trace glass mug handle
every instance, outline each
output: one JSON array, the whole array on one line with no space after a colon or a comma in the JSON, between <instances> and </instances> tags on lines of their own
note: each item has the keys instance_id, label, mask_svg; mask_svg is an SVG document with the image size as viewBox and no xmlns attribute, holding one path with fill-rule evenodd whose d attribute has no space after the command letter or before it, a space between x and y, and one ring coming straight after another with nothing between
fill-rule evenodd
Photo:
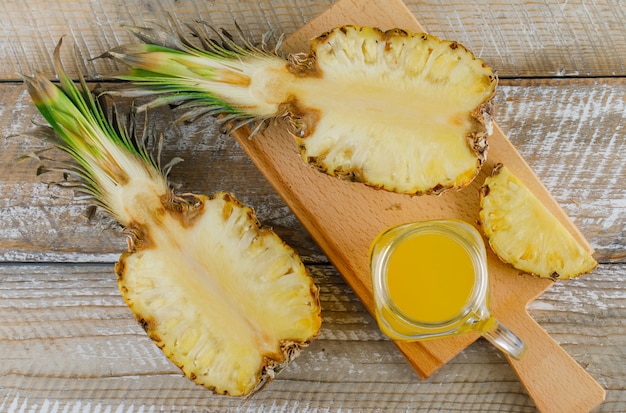
<instances>
[{"instance_id":1,"label":"glass mug handle","mask_svg":"<svg viewBox=\"0 0 626 413\"><path fill-rule=\"evenodd\" d=\"M493 317L490 323L490 328L482 332L482 336L484 337L496 347L503 352L517 360L521 359L526 351L526 347L522 340L507 327L494 318Z\"/></svg>"}]
</instances>

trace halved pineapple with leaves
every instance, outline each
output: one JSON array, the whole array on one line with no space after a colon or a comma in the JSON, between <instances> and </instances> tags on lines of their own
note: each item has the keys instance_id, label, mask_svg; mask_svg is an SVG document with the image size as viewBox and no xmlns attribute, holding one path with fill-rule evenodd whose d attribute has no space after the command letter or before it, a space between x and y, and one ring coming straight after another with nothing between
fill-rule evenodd
<instances>
[{"instance_id":1,"label":"halved pineapple with leaves","mask_svg":"<svg viewBox=\"0 0 626 413\"><path fill-rule=\"evenodd\" d=\"M60 41L53 56L61 84L59 88L40 75L23 77L34 103L52 127L38 131L37 135L47 137L74 159L75 163L51 168L78 177L82 189L123 226L129 241L129 251L123 254L116 266L120 291L138 320L152 340L191 380L221 394L244 395L258 389L298 354L301 348L317 335L321 321L318 291L297 254L269 229L260 227L252 209L243 205L229 193L217 193L210 197L191 194L177 195L170 188L166 178L168 166L162 168L146 147L144 139L125 128L119 118L109 122L103 108L88 90L81 76L81 90L67 77L59 60Z\"/></svg>"},{"instance_id":2,"label":"halved pineapple with leaves","mask_svg":"<svg viewBox=\"0 0 626 413\"><path fill-rule=\"evenodd\" d=\"M556 279L565 279L577 276L595 269L597 263L590 254L520 180L505 166L498 164L482 186L480 194L480 221L484 232L493 251L505 262L522 271L542 277Z\"/></svg>"},{"instance_id":3,"label":"halved pineapple with leaves","mask_svg":"<svg viewBox=\"0 0 626 413\"><path fill-rule=\"evenodd\" d=\"M411 33L397 29L386 31L368 27L346 26L336 28L312 40L310 52L281 58L277 49L257 48L244 40L240 46L227 33L215 31L218 40L211 40L211 27L190 27L199 45L195 45L185 37L155 28L132 28L133 32L146 43L119 47L103 54L129 66L133 70L119 78L132 81L134 86L115 92L133 96L160 95L147 107L165 104L180 105L189 110L183 119L191 119L203 114L224 114L224 122L233 122L234 128L259 121L252 132L256 133L268 118L285 117L291 119L291 129L305 161L329 174L365 183L371 186L401 193L416 194L438 193L449 188L463 188L475 177L486 156L488 135L491 131L490 100L496 89L497 80L490 68L462 45L422 33Z\"/></svg>"}]
</instances>

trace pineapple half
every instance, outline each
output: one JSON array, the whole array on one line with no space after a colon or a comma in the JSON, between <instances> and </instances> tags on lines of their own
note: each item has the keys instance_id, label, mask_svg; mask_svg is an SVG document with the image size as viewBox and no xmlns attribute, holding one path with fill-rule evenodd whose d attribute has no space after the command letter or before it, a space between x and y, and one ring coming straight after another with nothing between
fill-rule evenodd
<instances>
[{"instance_id":1,"label":"pineapple half","mask_svg":"<svg viewBox=\"0 0 626 413\"><path fill-rule=\"evenodd\" d=\"M102 55L116 60L130 67L132 71L119 77L133 82L133 86L113 92L132 96L159 95L148 107L166 104L180 105L189 110L183 119L192 119L203 114L221 114L236 127L260 121L252 132L256 133L267 119L286 116L291 122L291 130L305 161L326 173L399 193L416 194L439 193L450 188L462 188L473 180L486 157L487 137L491 132L490 103L498 82L490 68L462 45L422 33L412 33L397 29L385 31L369 27L345 26L335 28L313 40L308 54L295 54L286 59L280 57L279 49L256 48L244 40L240 46L226 33L214 31L220 39L211 41L209 26L190 27L201 46L196 46L184 37L156 28L131 28L144 43L118 47Z\"/></svg>"},{"instance_id":2,"label":"pineapple half","mask_svg":"<svg viewBox=\"0 0 626 413\"><path fill-rule=\"evenodd\" d=\"M119 288L125 300L151 339L191 380L220 394L245 395L259 388L299 353L300 349L317 335L321 322L318 291L297 254L269 229L260 227L252 209L243 205L229 193L217 193L210 197L190 194L176 195L169 187L165 171L146 149L144 142L122 125L121 121L109 122L103 108L88 90L81 75L81 91L65 74L59 58L60 41L53 55L61 86L56 86L40 75L23 78L34 103L52 127L37 133L50 138L77 162L72 166L63 166L62 171L81 178L82 189L123 226L129 241L129 251L123 254L116 266Z\"/></svg>"},{"instance_id":3,"label":"pineapple half","mask_svg":"<svg viewBox=\"0 0 626 413\"><path fill-rule=\"evenodd\" d=\"M501 260L522 271L545 278L558 279L568 279L593 270L598 265L590 254L515 175L505 166L498 164L494 169L492 175L485 180L480 192L480 221L485 235L492 249Z\"/></svg>"}]
</instances>

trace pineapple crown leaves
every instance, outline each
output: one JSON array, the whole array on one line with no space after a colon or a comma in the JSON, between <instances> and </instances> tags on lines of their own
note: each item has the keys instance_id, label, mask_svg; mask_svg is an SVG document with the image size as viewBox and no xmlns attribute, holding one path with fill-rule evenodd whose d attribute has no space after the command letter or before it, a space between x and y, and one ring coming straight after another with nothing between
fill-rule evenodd
<instances>
[{"instance_id":1,"label":"pineapple crown leaves","mask_svg":"<svg viewBox=\"0 0 626 413\"><path fill-rule=\"evenodd\" d=\"M60 59L61 38L54 51L53 60L60 85L56 85L37 72L32 76L21 76L35 105L50 126L39 125L35 130L25 134L50 142L71 156L72 162L63 162L35 153L26 154L18 160L34 158L42 162L36 173L61 172L66 180L61 186L72 187L85 194L100 207L118 220L115 211L109 203L111 194L115 189L129 179L129 171L137 170L138 164L145 174L158 179L160 173L164 182L172 167L182 160L178 157L162 167L160 162L162 137L158 143L158 152L156 156L148 149L149 137L145 126L141 138L137 132L133 110L129 113L126 122L122 121L114 105L108 117L104 99L90 91L80 69L78 73L80 88L68 77ZM77 178L75 182L67 181L68 177Z\"/></svg>"},{"instance_id":2,"label":"pineapple crown leaves","mask_svg":"<svg viewBox=\"0 0 626 413\"><path fill-rule=\"evenodd\" d=\"M226 125L229 133L243 126L250 126L252 130L251 137L261 131L274 116L261 116L234 105L225 96L229 93L214 93L215 84L246 85L245 60L248 56L284 59L282 49L283 35L274 40L274 33L270 31L265 34L259 47L247 39L241 28L237 25L237 39L224 29L218 30L204 21L197 21L195 25L187 24L191 37L196 40L195 44L174 19L169 18L170 27L126 27L143 43L116 47L102 54L99 58L110 58L130 68L129 72L115 77L132 83L120 88L109 90L107 94L131 97L155 97L150 102L138 107L138 111L166 105L180 108L185 111L176 122L193 121L203 116L219 116L219 125Z\"/></svg>"}]
</instances>

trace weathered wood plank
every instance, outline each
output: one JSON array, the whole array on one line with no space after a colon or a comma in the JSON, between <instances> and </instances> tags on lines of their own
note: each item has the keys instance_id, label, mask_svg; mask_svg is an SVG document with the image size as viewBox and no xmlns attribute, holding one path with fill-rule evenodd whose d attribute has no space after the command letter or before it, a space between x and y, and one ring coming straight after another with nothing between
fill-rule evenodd
<instances>
[{"instance_id":1,"label":"weathered wood plank","mask_svg":"<svg viewBox=\"0 0 626 413\"><path fill-rule=\"evenodd\" d=\"M476 342L427 380L421 382L392 344L380 333L374 321L331 266L308 266L313 278L320 287L324 324L318 339L265 390L247 401L216 396L186 380L150 341L137 324L119 294L111 265L45 264L1 264L0 272L0 411L11 413L26 411L195 411L232 411L251 412L394 411L533 412L535 408L503 357L484 340ZM556 340L608 390L606 402L596 411L623 411L626 407L626 365L622 362L626 356L626 294L620 287L625 281L626 265L603 265L586 277L557 284L531 305L531 312Z\"/></svg>"},{"instance_id":2,"label":"weathered wood plank","mask_svg":"<svg viewBox=\"0 0 626 413\"><path fill-rule=\"evenodd\" d=\"M270 28L290 35L326 9L335 0L213 1L24 0L0 2L0 170L0 412L124 411L359 412L399 411L534 412L534 405L502 356L484 340L478 340L429 379L421 382L396 349L379 331L375 322L234 140L223 136L207 118L193 125L169 126L174 116L167 108L154 115L155 129L166 133L165 157L182 156L186 161L174 169L171 177L183 190L210 193L220 190L231 191L256 210L262 222L273 228L302 255L321 290L324 324L319 338L272 384L249 401L214 396L183 378L143 333L118 294L112 263L127 246L118 231L102 229L84 218L85 209L68 190L45 184L55 176L35 177L36 161L14 164L15 157L46 146L27 137L6 137L30 128L30 121L40 119L15 75L39 70L52 78L51 50L61 36L66 35L63 57L72 74L71 43L75 43L81 55L91 57L132 38L120 25L164 22L168 13L188 23L198 18L235 32L235 20L254 39ZM626 292L626 183L625 160L626 80L618 78L626 75L626 9L620 0L554 1L475 0L471 1L407 0L407 6L429 32L464 43L497 70L502 80L496 99L496 120L595 249L600 268L582 278L557 283L530 306L531 316L607 390L606 400L596 412L626 412ZM85 61L84 69L90 77L107 76L118 69L108 60ZM509 80L518 77L566 77L562 80ZM586 76L612 78L596 79L569 79Z\"/></svg>"},{"instance_id":3,"label":"weathered wood plank","mask_svg":"<svg viewBox=\"0 0 626 413\"><path fill-rule=\"evenodd\" d=\"M624 134L626 123L626 81L622 79L605 79L585 80L570 79L554 81L503 81L495 98L497 122L593 246L598 259L605 262L624 262L626 255L624 247L626 230L626 173L625 166L626 140ZM55 176L35 177L36 160L15 164L15 159L26 152L41 150L45 145L31 138L7 136L31 129L31 121L41 121L21 84L0 84L0 100L7 103L0 108L0 134L3 138L3 150L0 154L0 251L0 261L113 261L125 247L125 240L114 230L103 230L84 218L85 206L76 201L69 190L45 184ZM206 118L192 125L170 125L175 116L168 108L155 113L153 117L155 132L164 132L166 139L164 158L183 157L186 161L172 170L172 179L183 190L209 194L221 190L233 192L246 203L255 207L262 223L273 227L310 262L325 262L325 258L277 195L234 140L224 136Z\"/></svg>"},{"instance_id":4,"label":"weathered wood plank","mask_svg":"<svg viewBox=\"0 0 626 413\"><path fill-rule=\"evenodd\" d=\"M626 229L626 147L626 83L623 79L615 82L608 79L578 80L573 82L533 80L509 83L515 87L501 87L496 102L498 121L515 145L573 220L581 227L597 252L599 260L624 262L626 255L625 243Z\"/></svg>"},{"instance_id":5,"label":"weathered wood plank","mask_svg":"<svg viewBox=\"0 0 626 413\"><path fill-rule=\"evenodd\" d=\"M418 20L424 25L425 29L445 38L458 39L495 68L502 77L591 76L613 76L626 73L626 62L622 51L626 44L626 35L622 23L626 18L626 9L620 0L587 1L583 0L565 1L547 0L541 1L493 0L476 0L464 2L444 2L437 0L426 0L410 6ZM617 46L614 54L608 50L613 42Z\"/></svg>"},{"instance_id":6,"label":"weathered wood plank","mask_svg":"<svg viewBox=\"0 0 626 413\"><path fill-rule=\"evenodd\" d=\"M501 77L592 76L616 76L626 74L626 33L623 29L626 11L621 0L525 1L503 0L474 0L470 2L444 2L437 0L405 0L407 6L429 32L444 38L453 39L467 46L497 70ZM53 74L50 52L60 37L66 35L68 40L75 42L83 55L92 57L132 39L121 24L140 25L156 22L165 23L169 14L185 22L202 19L215 26L235 31L235 20L252 38L259 39L262 33L271 29L281 33L291 34L332 4L333 0L280 0L269 3L250 0L182 1L102 0L58 1L28 0L0 2L0 80L16 79L16 74L39 70L48 75ZM117 68L110 62L99 60L86 63L86 72L91 76L112 74ZM64 50L64 55L69 57L70 51Z\"/></svg>"}]
</instances>

